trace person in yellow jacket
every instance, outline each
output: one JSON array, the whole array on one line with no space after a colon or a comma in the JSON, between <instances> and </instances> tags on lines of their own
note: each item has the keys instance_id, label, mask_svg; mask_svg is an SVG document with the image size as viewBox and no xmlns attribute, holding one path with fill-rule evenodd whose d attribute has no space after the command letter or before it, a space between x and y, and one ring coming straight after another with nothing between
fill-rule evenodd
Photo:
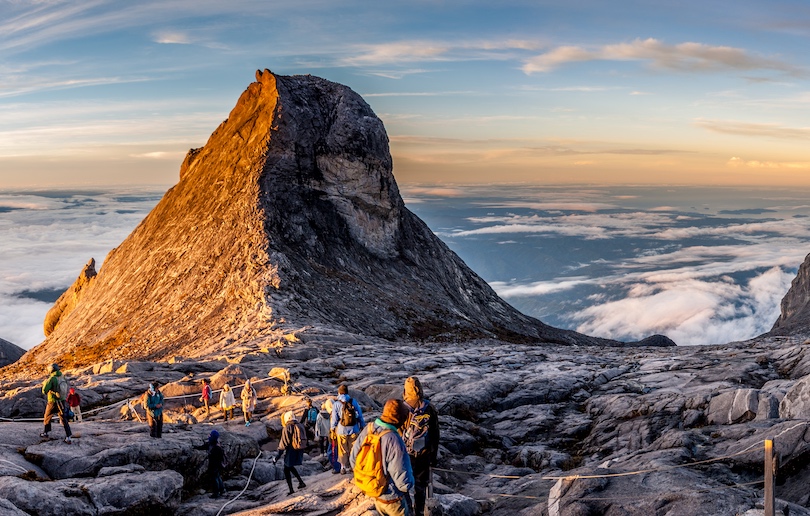
<instances>
[{"instance_id":1,"label":"person in yellow jacket","mask_svg":"<svg viewBox=\"0 0 810 516\"><path fill-rule=\"evenodd\" d=\"M233 419L233 412L235 404L235 398L233 392L227 383L223 385L222 390L220 394L219 405L220 409L223 411L224 417L225 422L230 418Z\"/></svg>"}]
</instances>

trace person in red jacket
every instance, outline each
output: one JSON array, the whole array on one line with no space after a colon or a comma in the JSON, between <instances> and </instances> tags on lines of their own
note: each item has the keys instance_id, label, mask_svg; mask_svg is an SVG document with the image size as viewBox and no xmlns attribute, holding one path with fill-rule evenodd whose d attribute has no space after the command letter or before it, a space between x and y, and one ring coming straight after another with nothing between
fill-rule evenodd
<instances>
[{"instance_id":1,"label":"person in red jacket","mask_svg":"<svg viewBox=\"0 0 810 516\"><path fill-rule=\"evenodd\" d=\"M80 396L72 386L69 390L69 394L67 398L67 401L70 411L72 411L74 415L74 420L77 422L82 422L82 416L80 406Z\"/></svg>"}]
</instances>

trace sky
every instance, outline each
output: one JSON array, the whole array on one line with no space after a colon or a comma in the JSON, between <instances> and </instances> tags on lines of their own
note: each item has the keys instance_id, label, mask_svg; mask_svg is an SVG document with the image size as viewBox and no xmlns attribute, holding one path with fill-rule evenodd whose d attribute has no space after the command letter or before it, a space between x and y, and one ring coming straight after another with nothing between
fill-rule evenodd
<instances>
[{"instance_id":1,"label":"sky","mask_svg":"<svg viewBox=\"0 0 810 516\"><path fill-rule=\"evenodd\" d=\"M308 73L346 84L361 94L385 123L391 142L395 176L401 184L425 182L454 183L510 182L548 184L809 185L810 95L810 4L798 1L539 1L351 1L317 0L241 1L237 0L109 1L0 0L0 188L103 185L175 184L185 151L203 145L260 68L287 75Z\"/></svg>"}]
</instances>

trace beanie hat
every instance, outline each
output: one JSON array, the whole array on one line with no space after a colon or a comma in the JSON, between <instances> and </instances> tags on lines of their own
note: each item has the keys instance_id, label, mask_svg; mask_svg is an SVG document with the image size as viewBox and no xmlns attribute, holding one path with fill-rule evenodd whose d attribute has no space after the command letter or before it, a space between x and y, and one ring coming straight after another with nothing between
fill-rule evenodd
<instances>
[{"instance_id":1,"label":"beanie hat","mask_svg":"<svg viewBox=\"0 0 810 516\"><path fill-rule=\"evenodd\" d=\"M291 411L287 411L282 415L281 420L283 426L285 426L291 421L294 419L294 413Z\"/></svg>"},{"instance_id":2,"label":"beanie hat","mask_svg":"<svg viewBox=\"0 0 810 516\"><path fill-rule=\"evenodd\" d=\"M218 441L219 435L218 431L216 430L212 430L209 435L209 443L213 443Z\"/></svg>"},{"instance_id":3,"label":"beanie hat","mask_svg":"<svg viewBox=\"0 0 810 516\"><path fill-rule=\"evenodd\" d=\"M398 428L402 427L406 422L410 414L410 411L406 405L400 400L392 398L386 401L380 419L384 422L395 426Z\"/></svg>"},{"instance_id":4,"label":"beanie hat","mask_svg":"<svg viewBox=\"0 0 810 516\"><path fill-rule=\"evenodd\" d=\"M409 377L405 380L403 398L411 407L416 408L424 397L424 392L421 383L417 377Z\"/></svg>"}]
</instances>

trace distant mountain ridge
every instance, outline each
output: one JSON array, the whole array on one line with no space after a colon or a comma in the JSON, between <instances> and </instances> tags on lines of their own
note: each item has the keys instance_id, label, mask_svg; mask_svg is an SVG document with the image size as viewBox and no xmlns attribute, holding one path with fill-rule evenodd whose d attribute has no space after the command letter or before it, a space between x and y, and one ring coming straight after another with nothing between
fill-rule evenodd
<instances>
[{"instance_id":1,"label":"distant mountain ridge","mask_svg":"<svg viewBox=\"0 0 810 516\"><path fill-rule=\"evenodd\" d=\"M25 351L24 349L4 339L0 338L0 367L2 367L15 362L24 355Z\"/></svg>"},{"instance_id":2,"label":"distant mountain ridge","mask_svg":"<svg viewBox=\"0 0 810 516\"><path fill-rule=\"evenodd\" d=\"M175 355L202 356L235 344L277 337L280 330L322 325L385 339L446 340L494 337L506 340L601 345L622 344L550 327L517 311L502 300L415 216L405 207L392 174L392 164L384 125L360 96L347 87L313 76L279 76L264 70L244 92L227 119L215 130L204 147L190 150L181 167L179 181L120 246L110 252L97 275L87 268L69 291L71 302L61 299L46 321L49 333L45 341L25 355L23 362L61 361L76 366L111 358L161 359Z\"/></svg>"}]
</instances>

